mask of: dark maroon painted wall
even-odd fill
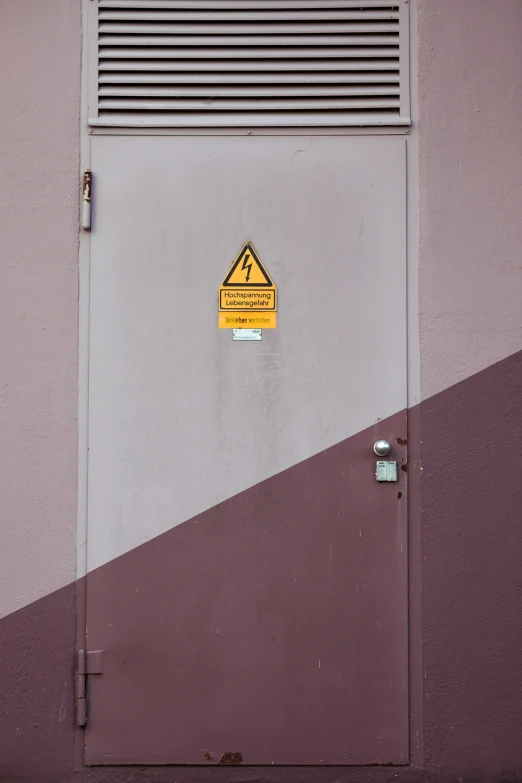
[[[424,691],[424,747],[426,768],[435,772],[482,776],[510,771],[522,774],[522,353],[518,353],[421,404],[422,460],[422,616]]]
[[[73,726],[76,617],[76,584],[57,591],[2,619],[0,623],[0,781],[30,780],[55,781],[67,780],[74,763]]]
[[[412,695],[417,715],[421,703],[424,762],[416,761],[417,768],[326,769],[228,768],[139,769],[130,768],[82,770],[75,760],[75,733],[73,727],[73,670],[76,618],[76,586],[67,587],[0,621],[1,656],[0,703],[0,781],[8,781],[172,781],[279,781],[322,781],[469,780],[489,781],[522,779],[522,533],[522,352],[501,362],[426,401],[412,415],[412,421],[420,420],[422,441],[421,519],[422,591],[423,691]],[[410,523],[414,533],[420,520],[413,518]]]

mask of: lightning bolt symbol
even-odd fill
[[[242,270],[247,270],[246,278],[246,282],[248,282],[250,277],[252,265],[252,263],[248,263],[250,256],[251,255],[247,253],[245,256],[242,267]]]

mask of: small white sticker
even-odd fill
[[[234,328],[233,331],[233,340],[248,341],[258,340],[262,340],[262,329]]]

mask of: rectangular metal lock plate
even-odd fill
[[[376,480],[379,482],[397,482],[397,461],[376,461]]]

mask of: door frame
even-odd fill
[[[409,53],[410,98],[412,123],[411,128],[364,128],[333,129],[313,135],[329,136],[338,135],[361,136],[402,134],[406,141],[406,172],[407,204],[406,208],[407,352],[408,458],[408,681],[410,742],[408,766],[422,767],[423,759],[423,714],[422,669],[421,566],[420,545],[421,505],[420,488],[421,426],[419,405],[421,398],[418,273],[418,160],[419,150],[417,116],[417,0],[410,0]],[[82,229],[79,221],[79,263],[78,274],[79,296],[78,391],[78,481],[77,504],[77,601],[76,650],[84,649],[86,642],[86,595],[88,508],[89,344],[90,324],[90,232]],[[88,127],[89,85],[89,18],[93,0],[82,0],[82,50],[80,132],[80,183],[85,171],[91,169],[91,139],[93,135],[144,135],[142,129],[94,129]],[[263,767],[258,769],[262,781],[298,780],[304,783],[308,769],[314,770],[314,779],[328,781],[331,767],[325,766],[318,775],[318,768],[298,767]],[[213,782],[229,783],[230,769],[212,767],[209,774],[199,767],[188,767],[183,780],[202,779],[208,774]],[[76,727],[74,734],[75,768],[84,768],[84,729]],[[156,775],[163,769],[162,778],[168,783],[172,769],[172,780],[180,781],[180,765],[153,768]],[[178,129],[153,129],[148,135],[194,135]],[[197,135],[235,135],[237,131],[225,129],[197,130]],[[357,780],[358,767],[343,766],[342,780]],[[293,130],[266,131],[270,135],[297,135]],[[372,774],[377,781],[387,770],[376,765]],[[93,175],[93,198],[96,199],[96,171]],[[122,772],[126,768],[119,766],[112,769]],[[299,136],[307,134],[300,128]],[[257,133],[265,135],[262,128]]]

